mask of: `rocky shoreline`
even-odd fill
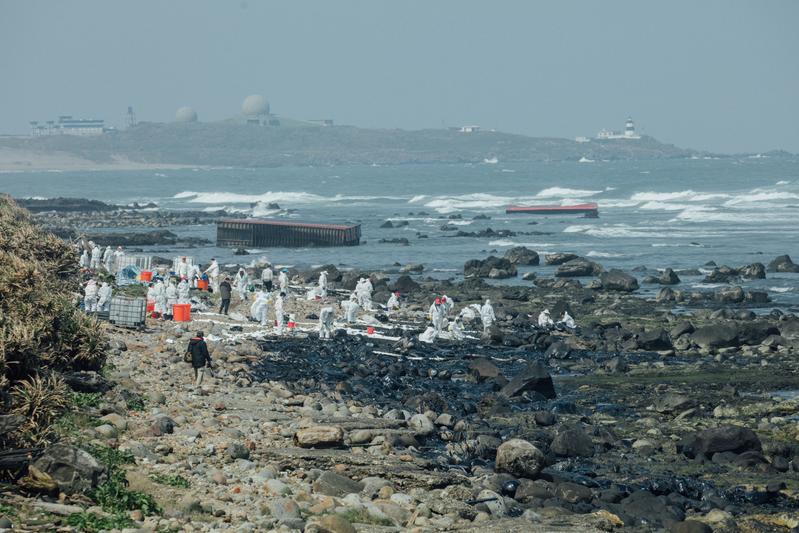
[[[153,496],[162,514],[129,513],[134,525],[144,531],[591,531],[786,531],[799,526],[799,428],[795,420],[799,399],[799,318],[779,310],[757,317],[746,308],[754,299],[717,297],[726,291],[682,295],[668,287],[677,274],[664,271],[657,281],[665,287],[650,301],[634,295],[638,279],[579,257],[547,255],[543,261],[560,264],[555,278],[537,278],[533,287],[498,287],[483,280],[509,275],[516,265],[542,261],[532,250],[514,249],[504,257],[466,263],[464,283],[371,273],[375,301],[384,301],[392,289],[402,291],[404,306],[398,314],[366,313],[346,334],[342,324],[331,342],[318,341],[314,332],[320,303],[304,300],[304,286],[314,283],[319,271],[291,271],[293,295],[285,310],[298,316],[298,329],[283,337],[244,319],[250,305],[235,300],[230,318],[206,312],[195,313],[191,324],[152,321],[142,333],[107,326],[111,341],[106,374],[114,386],[97,389],[103,400],[81,412],[93,422],[64,439],[82,445],[103,446],[133,455],[136,465],[125,469],[130,488]],[[478,321],[468,326],[466,342],[440,340],[432,345],[419,343],[431,294],[446,294],[461,308],[491,298],[498,322],[483,335]],[[198,328],[205,331],[216,368],[198,391],[191,384],[191,369],[181,358],[187,341]],[[535,327],[535,316],[545,307],[558,317],[565,309],[577,319],[577,331],[543,331]],[[345,299],[362,273],[329,267],[334,301]],[[790,258],[778,258],[768,267],[736,268],[729,281],[790,266]],[[212,303],[205,294],[195,294],[196,309]],[[578,271],[597,276],[585,284],[571,275]],[[674,314],[676,304],[691,309]]]

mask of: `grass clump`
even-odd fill
[[[137,394],[132,394],[125,398],[126,406],[129,411],[143,411],[145,408],[145,400],[141,395]]]
[[[3,435],[0,444],[10,446],[45,445],[54,437],[52,423],[68,405],[71,397],[58,373],[81,370],[100,370],[105,362],[106,339],[97,322],[79,311],[76,305],[80,289],[80,280],[76,253],[69,244],[35,224],[27,211],[18,207],[8,196],[0,196],[0,399],[9,413],[22,415],[26,421],[8,435]]]
[[[91,393],[73,392],[71,398],[72,405],[77,408],[95,408],[99,406],[103,397],[103,393]]]
[[[156,483],[163,485],[179,488],[190,488],[190,481],[179,475],[172,475],[155,473],[149,475],[149,479]]]
[[[104,446],[94,446],[90,451],[92,455],[108,467],[108,477],[105,482],[89,493],[90,497],[107,512],[113,514],[124,514],[128,511],[139,509],[146,516],[157,514],[161,514],[162,510],[151,496],[142,492],[129,489],[123,465],[135,463],[132,453]]]
[[[337,513],[342,517],[351,523],[355,523],[384,526],[393,526],[394,524],[390,519],[375,517],[369,514],[366,510],[360,509],[351,509],[341,513]]]
[[[116,514],[109,516],[101,516],[86,512],[70,514],[67,518],[67,525],[75,528],[79,531],[84,531],[90,533],[95,533],[108,530],[128,528],[134,526],[134,522],[129,517],[124,514]]]

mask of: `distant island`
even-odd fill
[[[542,161],[631,160],[677,158],[686,158],[704,154],[660,142],[648,136],[632,139],[605,139],[577,140],[519,135],[486,130],[432,129],[411,131],[396,129],[368,129],[351,126],[292,124],[284,121],[282,126],[265,126],[224,121],[212,123],[191,122],[157,123],[142,122],[123,130],[114,130],[96,136],[48,135],[29,137],[0,137],[0,169],[15,170],[110,168],[136,168],[193,166],[274,167],[288,166],[387,165],[430,163],[462,163]]]

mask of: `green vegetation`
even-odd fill
[[[94,533],[107,530],[128,528],[134,525],[134,522],[124,514],[116,514],[109,516],[100,516],[90,513],[82,512],[70,514],[67,520],[67,524],[78,529],[80,531],[84,531],[90,533]]]
[[[145,402],[144,398],[140,395],[135,393],[126,398],[126,405],[128,410],[133,411],[143,411],[145,408]]]
[[[89,393],[73,392],[71,396],[71,404],[77,408],[94,408],[98,407],[102,399],[103,395],[102,393]]]
[[[12,517],[17,515],[17,511],[16,507],[6,503],[0,502],[0,516]]]
[[[150,474],[149,479],[156,483],[173,487],[180,488],[190,488],[190,482],[182,476],[178,475],[170,475],[166,474],[154,473],[155,474]]]
[[[351,509],[338,515],[341,516],[351,523],[355,523],[384,526],[393,526],[394,524],[390,519],[374,517],[365,510],[361,509]]]
[[[107,465],[108,469],[108,479],[101,485],[90,492],[89,496],[102,507],[104,511],[114,514],[119,514],[123,515],[128,511],[139,509],[143,512],[145,516],[161,513],[161,509],[152,497],[139,491],[128,490],[128,483],[122,466],[134,462],[133,454],[104,446],[96,446],[91,449],[92,455]]]

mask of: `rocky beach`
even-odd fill
[[[307,532],[394,531],[672,531],[676,532],[791,531],[798,527],[799,451],[797,352],[799,348],[799,320],[791,309],[777,309],[749,281],[799,269],[786,255],[764,264],[707,267],[722,289],[685,291],[675,286],[683,272],[667,269],[635,272],[606,269],[597,261],[563,253],[542,254],[519,246],[500,256],[466,262],[461,282],[429,278],[420,265],[408,265],[403,275],[324,267],[290,270],[291,292],[285,312],[296,316],[297,326],[283,335],[248,320],[249,304],[234,296],[230,316],[216,315],[217,295],[193,290],[191,323],[149,320],[142,330],[123,329],[101,321],[94,326],[103,336],[104,367],[59,370],[72,392],[52,424],[55,429],[49,438],[0,455],[10,467],[0,504],[6,525],[29,531],[303,531]],[[453,299],[457,310],[491,299],[497,322],[484,333],[479,317],[466,323],[463,342],[443,336],[431,344],[419,342],[433,294]],[[376,304],[395,290],[402,294],[401,311],[360,312],[357,324],[344,324],[338,306],[363,276],[371,277]],[[198,389],[182,353],[197,330],[205,331],[214,367]],[[567,310],[578,322],[575,331],[538,329],[536,317],[546,307],[557,317]],[[555,266],[554,277],[528,275],[523,286],[497,286],[491,281],[515,275],[518,267]],[[321,342],[315,333],[319,311],[326,304],[337,308],[333,339]],[[329,273],[330,294],[324,302],[304,298],[323,268]],[[638,295],[643,284],[660,287],[650,299]],[[3,417],[6,433],[20,421]]]

